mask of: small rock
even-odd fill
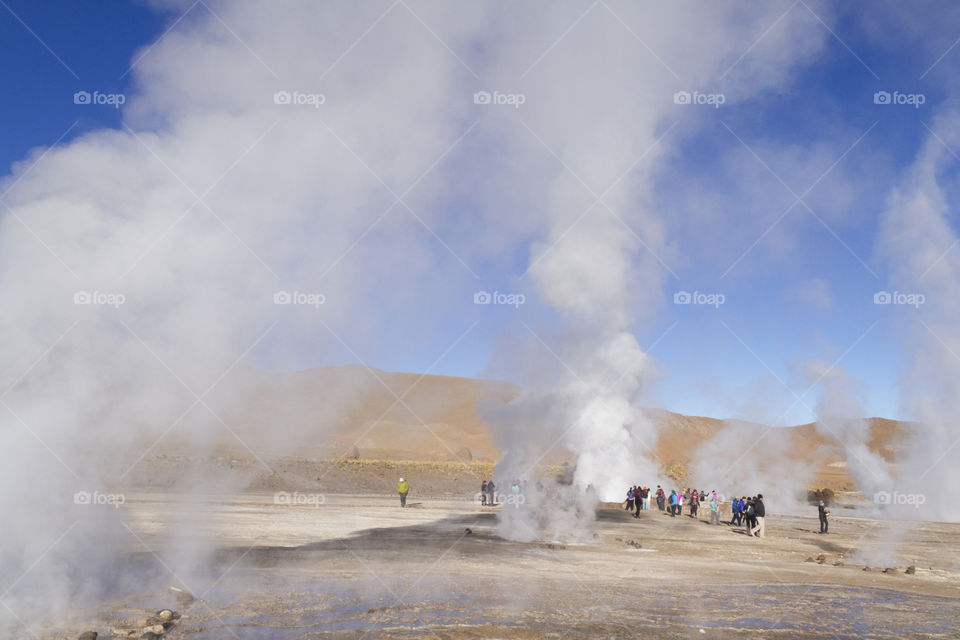
[[[916,572],[916,567],[913,565],[906,567],[905,573],[908,575],[914,575]]]
[[[868,566],[866,566],[861,570],[867,572],[872,572],[872,568]]]
[[[142,634],[150,633],[154,633],[158,636],[162,635],[165,631],[163,624],[157,624],[146,627],[142,629]]]
[[[813,557],[808,557],[804,562],[810,563],[814,563],[815,561]]]
[[[820,554],[816,559],[817,563],[820,564],[824,564],[826,561],[826,557],[824,554]]]
[[[94,631],[86,631],[81,633],[77,640],[96,640],[98,636],[98,632]]]
[[[840,560],[838,560],[833,563],[833,566],[844,566],[844,562]]]
[[[465,531],[465,535],[469,535],[472,534],[472,530],[470,528],[466,528]]]
[[[168,609],[163,609],[156,612],[156,616],[161,623],[167,622],[173,620],[179,619],[180,615],[176,612],[172,610]]]
[[[148,631],[139,636],[139,640],[160,640],[161,636],[153,632]]]

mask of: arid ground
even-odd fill
[[[274,493],[249,492],[229,498],[199,496],[185,504],[181,498],[158,490],[128,495],[120,513],[131,531],[130,562],[158,580],[144,581],[144,592],[126,594],[33,629],[45,637],[74,638],[87,628],[107,637],[139,637],[143,618],[162,606],[176,609],[183,615],[163,637],[199,639],[442,638],[745,638],[956,638],[960,632],[960,525],[882,521],[836,516],[829,535],[819,535],[816,516],[769,515],[766,539],[748,538],[741,529],[707,524],[703,510],[698,520],[643,511],[637,520],[615,505],[600,506],[590,539],[580,544],[507,542],[493,534],[498,511],[512,506],[483,507],[468,498],[418,494],[415,484],[405,510],[391,494],[297,494],[290,504],[278,504]],[[189,589],[198,598],[189,605],[178,605],[169,585]],[[881,558],[892,545],[897,549],[890,562],[864,569],[864,558]]]
[[[330,388],[355,375],[350,385],[370,389],[367,371],[350,367],[308,372],[252,383],[243,408],[229,417],[232,439],[203,450],[173,434],[132,456],[117,456],[115,469],[103,469],[106,477],[124,477],[124,485],[103,488],[126,499],[114,514],[130,534],[121,545],[116,584],[89,606],[29,623],[37,637],[76,638],[85,630],[97,630],[102,638],[140,638],[147,629],[173,639],[454,638],[743,638],[867,638],[960,637],[960,524],[859,519],[853,506],[864,501],[840,462],[844,453],[810,425],[780,429],[784,452],[813,469],[817,485],[796,487],[799,496],[816,487],[834,491],[832,531],[820,536],[815,506],[787,516],[771,505],[767,537],[761,541],[727,525],[710,526],[704,509],[699,520],[646,511],[635,519],[617,505],[600,504],[594,521],[570,540],[509,541],[496,535],[497,511],[514,506],[484,507],[474,499],[482,478],[490,478],[499,454],[491,428],[478,417],[478,404],[506,402],[517,390],[506,384],[428,375],[407,400],[415,409],[406,415],[382,392],[329,394]],[[666,476],[682,484],[687,478],[691,442],[710,442],[730,426],[718,420],[653,412],[660,426],[657,455]],[[873,419],[871,448],[893,461],[908,425]],[[542,463],[541,476],[557,478],[573,459],[563,453]],[[408,477],[413,488],[405,510],[392,490],[399,476]],[[183,616],[162,628],[151,616],[167,606]],[[409,387],[409,374],[385,376],[400,391]],[[760,436],[767,427],[740,423],[736,428]],[[731,507],[725,502],[721,514],[728,521]]]

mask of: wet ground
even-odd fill
[[[834,518],[829,536],[818,535],[816,516],[768,516],[766,539],[749,538],[739,529],[645,511],[638,520],[617,509],[602,510],[587,541],[581,544],[515,543],[494,536],[495,512],[466,501],[415,499],[402,511],[395,499],[366,496],[325,496],[323,504],[275,504],[273,495],[247,495],[227,501],[210,498],[186,507],[164,494],[128,495],[124,519],[136,535],[130,555],[151,576],[141,593],[118,597],[79,613],[72,624],[100,629],[103,637],[127,629],[148,610],[171,605],[170,584],[189,589],[200,598],[182,609],[183,617],[166,637],[191,639],[436,638],[743,638],[960,638],[960,559],[954,551],[960,538],[960,525]],[[76,637],[59,622],[61,637]],[[881,563],[864,572],[863,561]]]

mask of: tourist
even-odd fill
[[[828,522],[829,510],[826,506],[823,500],[820,499],[818,508],[820,524],[820,534],[828,534]]]
[[[664,491],[660,485],[657,486],[656,497],[658,507],[661,512],[664,511],[665,505],[665,496]]]
[[[669,512],[671,517],[675,517],[677,512],[677,493],[675,489],[671,491],[669,498]]]
[[[630,487],[627,492],[627,498],[625,504],[625,511],[632,511],[633,509],[635,498],[635,487]]]
[[[485,506],[487,503],[487,481],[483,479],[481,486],[481,506]]]
[[[765,538],[765,508],[762,494],[758,494],[754,502],[755,519],[756,523],[750,533],[760,538]]]
[[[732,518],[728,525],[735,526],[740,526],[742,520],[741,515],[742,504],[738,498],[735,495],[732,500]]]
[[[683,491],[681,490],[677,493],[676,505],[677,515],[682,515],[682,509],[684,501]]]
[[[487,500],[489,506],[496,506],[495,484],[492,478],[487,484],[488,502]]]
[[[746,533],[750,536],[751,531],[755,524],[755,506],[754,497],[747,497],[746,504],[744,511],[744,524]]]
[[[409,486],[408,482],[401,477],[397,485],[397,491],[400,497],[401,507],[405,507],[406,500],[409,490]]]
[[[698,515],[698,510],[700,497],[696,489],[694,489],[691,494],[690,510],[690,514],[692,518],[696,519]]]
[[[716,492],[713,492],[709,503],[711,514],[710,524],[720,524],[719,511],[719,501]]]

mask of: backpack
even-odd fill
[[[746,511],[747,515],[751,517],[755,516],[755,512],[754,505],[752,504],[748,504]]]

